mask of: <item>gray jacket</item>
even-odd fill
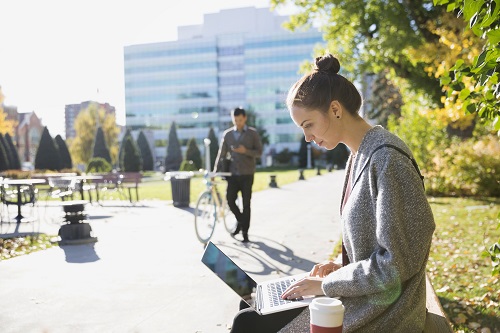
[[[256,168],[256,159],[262,155],[262,145],[260,137],[255,128],[247,126],[246,125],[244,130],[241,134],[238,140],[234,137],[235,127],[231,127],[224,132],[215,164],[215,171],[222,171],[222,161],[226,156],[228,152],[231,154],[231,161],[230,172],[234,175],[254,175]],[[232,151],[231,147],[237,147],[242,144],[247,150],[246,154],[237,153]]]
[[[410,150],[402,140],[379,126],[374,126],[365,136],[360,146],[354,166],[349,158],[344,187],[344,194],[350,169],[353,168],[353,183],[356,182],[342,212],[343,237],[350,264],[328,275],[323,281],[322,288],[325,294],[330,297],[340,296],[345,308],[344,333],[355,332],[423,332],[426,314],[425,292],[426,266],[435,225],[433,215],[424,192],[421,179],[408,157],[390,147],[385,147],[376,151],[368,163],[369,155],[381,144],[393,144],[411,155]],[[309,322],[309,311],[307,307],[300,315],[281,332],[300,332],[307,329]],[[367,167],[361,172],[367,162]]]

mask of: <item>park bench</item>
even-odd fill
[[[121,190],[127,190],[129,200],[132,204],[134,202],[132,192],[135,188],[135,201],[139,201],[139,195],[138,191],[139,183],[142,182],[142,174],[139,172],[124,172],[120,173],[118,186]]]
[[[102,178],[94,180],[93,182],[95,186],[96,199],[98,203],[99,201],[100,203],[101,192],[107,191],[110,190],[118,190],[117,183],[118,185],[118,178],[119,174],[115,173],[107,173],[105,174],[99,174]]]
[[[437,296],[430,280],[428,276],[426,276],[426,301],[427,313],[425,326],[424,333],[453,333],[452,325],[445,313]]]
[[[425,326],[423,333],[453,333],[452,325],[445,313],[429,278],[426,274],[426,304],[427,312]],[[339,255],[336,259],[336,263],[341,263],[343,258]]]
[[[142,182],[142,174],[139,172],[127,172],[117,173],[113,173],[101,174],[102,178],[94,181],[96,188],[96,193],[97,201],[100,202],[100,193],[106,191],[112,190],[116,190],[121,198],[126,198],[132,203],[134,202],[133,191],[135,188],[135,201],[139,201],[139,196],[138,191],[139,183]]]

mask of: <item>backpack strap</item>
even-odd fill
[[[378,146],[373,150],[368,159],[365,163],[361,171],[352,186],[353,189],[354,187],[359,180],[363,172],[369,164],[374,153],[383,148],[386,147],[392,148],[396,150],[408,158],[412,163],[414,167],[422,181],[422,184],[425,190],[424,177],[421,173],[417,163],[416,160],[403,150],[400,148],[394,145],[390,144],[383,144],[379,146]]]

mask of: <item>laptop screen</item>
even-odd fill
[[[250,276],[241,269],[227,256],[211,242],[209,242],[206,247],[201,261],[210,269],[239,295],[245,300],[250,300],[252,295],[255,291],[257,284]]]

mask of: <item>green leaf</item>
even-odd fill
[[[468,22],[475,14],[479,12],[484,3],[484,0],[464,0],[464,9],[463,7],[464,19]]]
[[[460,91],[465,88],[465,85],[461,82],[456,82],[456,81],[452,83],[450,87],[454,90],[456,91]]]
[[[486,35],[489,43],[493,45],[500,43],[500,30],[492,30],[488,32],[487,31]]]
[[[496,117],[493,122],[493,126],[496,131],[499,131],[500,129],[500,117]],[[497,229],[500,228],[500,223],[498,227],[497,225]]]
[[[466,88],[464,89],[462,89],[459,95],[460,100],[464,101],[468,98],[470,94],[470,90]]]
[[[485,96],[485,99],[490,101],[494,101],[495,99],[495,97],[492,91],[488,91]]]
[[[476,104],[474,103],[470,103],[472,104],[468,104],[466,108],[469,113],[471,114],[475,112],[476,112],[477,108]]]
[[[491,252],[489,253],[496,254],[500,254],[500,244],[498,243],[496,243],[492,245],[489,250]]]
[[[482,38],[483,33],[483,29],[482,31],[481,27],[477,26],[473,26],[471,29],[472,32],[477,36],[481,38]]]
[[[464,60],[462,59],[458,59],[460,60],[457,60],[455,64],[450,69],[450,71],[459,70],[462,66],[464,64]]]
[[[455,3],[449,3],[447,6],[446,11],[447,9],[447,13],[448,12],[454,11],[457,7],[457,4]]]
[[[451,78],[448,76],[444,76],[440,78],[440,82],[443,87],[443,85],[447,85],[451,82]]]
[[[474,65],[474,66],[479,67],[483,65],[485,61],[488,51],[486,48],[475,60]]]

